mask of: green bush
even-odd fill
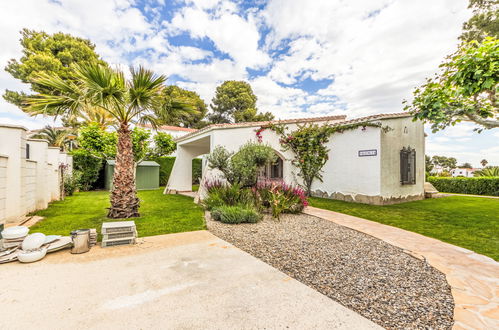
[[[213,219],[226,223],[234,224],[241,223],[256,223],[261,219],[261,215],[252,207],[240,206],[221,206],[213,210],[212,214]]]
[[[78,179],[77,183],[81,190],[87,191],[91,189],[93,184],[96,182],[99,177],[99,173],[103,165],[103,160],[96,157],[92,155],[87,151],[82,149],[77,149],[71,152],[71,154],[73,157],[73,167],[74,171],[79,173]]]
[[[249,207],[255,205],[255,199],[251,189],[247,188],[241,188],[240,184],[227,185],[223,184],[212,185],[207,182],[206,187],[208,191],[208,197],[203,200],[203,203],[208,210],[214,209],[214,208],[222,206],[236,206],[236,205]]]
[[[196,158],[192,160],[192,178],[193,184],[198,184],[200,179],[202,175],[202,159]]]
[[[222,220],[221,219],[221,215],[222,213],[219,208],[214,208],[211,212],[211,216],[213,220],[218,221]]]
[[[428,180],[438,191],[443,192],[452,193],[469,194],[480,195],[499,196],[499,178],[495,177],[446,177],[429,177]]]
[[[256,185],[260,168],[266,164],[275,162],[277,157],[273,149],[269,146],[258,143],[249,142],[241,147],[238,152],[234,154],[230,152],[222,146],[217,146],[207,158],[210,168],[215,168],[221,171],[229,183],[233,184],[237,183],[244,187],[251,187]]]
[[[81,172],[74,170],[76,171],[73,171],[72,175],[68,173],[64,174],[64,191],[66,196],[72,196],[77,189],[79,189],[79,183],[81,175]]]
[[[156,162],[160,165],[160,185],[164,187],[167,183],[173,167],[175,161],[175,157],[167,156],[163,157],[160,157],[149,159]],[[192,162],[192,172],[193,184],[199,183],[199,178],[202,174],[202,159],[195,158]]]

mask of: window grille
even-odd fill
[[[416,184],[416,150],[409,147],[405,148],[405,146],[400,152],[400,157],[401,179],[401,185]]]

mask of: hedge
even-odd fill
[[[164,187],[167,183],[173,167],[175,161],[175,157],[161,157],[152,159],[150,159],[156,162],[160,165],[160,185]],[[199,183],[199,179],[202,174],[202,160],[198,158],[194,158],[192,162],[192,172],[193,184]]]
[[[427,181],[431,183],[438,191],[443,192],[452,193],[469,194],[480,195],[499,196],[499,177],[428,177]]]

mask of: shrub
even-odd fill
[[[196,158],[195,157],[192,161],[192,183],[194,184],[198,184],[200,179],[202,175],[202,159]]]
[[[202,201],[208,210],[210,210],[216,207],[223,206],[233,206],[237,205],[244,206],[253,206],[255,203],[255,199],[253,194],[251,190],[247,188],[243,188],[238,184],[229,185],[218,182],[206,182],[205,186],[208,192],[208,197]]]
[[[428,180],[436,189],[442,192],[454,193],[469,194],[482,195],[499,196],[499,177],[457,177],[453,178],[449,177],[429,177]]]
[[[241,223],[254,223],[258,222],[261,218],[261,216],[254,208],[250,207],[237,205],[238,206],[221,206],[215,209],[212,214],[213,219],[226,223],[234,224]]]
[[[72,174],[66,173],[64,176],[64,191],[66,196],[72,196],[77,189],[79,189],[79,181],[81,176],[81,172],[75,170]]]
[[[232,154],[223,147],[219,146],[215,148],[213,152],[207,157],[210,168],[215,168],[221,171],[229,183],[233,184],[239,184],[244,187],[250,187],[256,185],[259,169],[265,164],[274,162],[277,157],[273,149],[269,146],[251,142],[242,146],[236,154]]]
[[[219,208],[214,208],[211,212],[211,216],[213,220],[218,221],[222,220],[221,219],[221,215],[222,213]]]
[[[164,187],[167,183],[173,167],[175,161],[175,157],[158,157],[156,158],[152,158],[150,159],[156,162],[160,165],[159,175],[160,179],[160,185]]]
[[[298,213],[302,211],[304,207],[308,205],[308,202],[306,198],[305,191],[301,188],[286,184],[282,182],[281,183],[269,181],[264,181],[258,183],[255,189],[262,202],[263,206],[271,208],[272,217],[278,218],[283,213]]]
[[[103,160],[98,158],[97,158],[87,151],[82,149],[78,149],[71,152],[72,157],[73,155],[73,167],[74,171],[80,173],[78,179],[77,183],[80,188],[85,191],[90,190],[99,177],[99,173],[103,165]]]

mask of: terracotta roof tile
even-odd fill
[[[277,120],[269,121],[253,122],[233,123],[215,124],[209,125],[203,128],[175,139],[175,141],[181,141],[210,130],[216,129],[263,126],[270,123],[277,124],[285,124],[304,123],[325,121],[338,120],[342,121],[333,123],[330,125],[339,125],[348,124],[366,121],[371,121],[375,120],[396,118],[411,117],[411,113],[403,112],[401,113],[396,113],[380,114],[357,118],[347,121],[345,115],[318,117],[294,119]]]
[[[276,124],[279,123],[289,124],[298,123],[317,122],[322,121],[339,120],[343,120],[347,117],[344,115],[337,115],[335,116],[314,117],[308,118],[289,119],[281,120],[264,121],[256,122],[227,123],[217,124],[212,124],[205,127],[197,131],[183,136],[176,139],[177,141],[185,139],[198,134],[212,129],[225,128],[251,127],[261,126],[266,125],[272,123]]]

